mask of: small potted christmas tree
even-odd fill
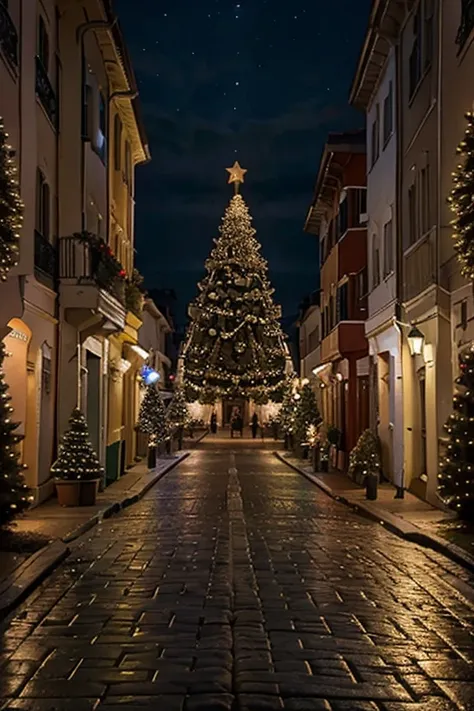
[[[70,416],[68,429],[64,435],[59,448],[58,458],[51,468],[51,473],[55,478],[58,501],[61,506],[91,506],[95,504],[99,483],[104,474],[104,470],[90,442],[87,422],[81,410],[76,407]]]
[[[166,410],[160,394],[155,384],[147,385],[146,393],[141,403],[137,425],[137,429],[148,436],[148,468],[153,469],[156,465],[156,449],[169,439],[169,430],[166,415]]]
[[[175,392],[170,404],[166,412],[166,417],[170,431],[177,433],[178,441],[178,448],[181,450],[183,446],[183,437],[184,429],[189,423],[190,417],[184,391],[181,387],[178,387]]]
[[[318,407],[315,392],[307,381],[298,391],[299,397],[296,402],[294,426],[295,438],[299,453],[306,458],[308,452],[307,443],[308,429],[312,424],[316,427],[320,424],[321,418]]]
[[[13,518],[27,509],[31,501],[28,488],[24,481],[23,472],[24,467],[20,462],[20,456],[17,447],[23,436],[15,433],[20,424],[11,421],[11,416],[13,409],[10,404],[11,398],[8,392],[8,386],[4,380],[3,363],[6,354],[4,342],[0,341],[0,474],[0,527],[6,526]]]
[[[381,469],[380,446],[378,438],[370,429],[366,429],[360,436],[356,445],[350,453],[348,475],[357,483],[363,486],[368,484],[368,479],[376,478],[378,483]]]
[[[474,520],[474,457],[474,351],[470,350],[459,355],[460,376],[456,379],[457,392],[453,398],[453,412],[448,419],[445,428],[449,436],[449,441],[446,452],[438,477],[438,493],[445,504],[456,512],[460,517],[471,521]]]

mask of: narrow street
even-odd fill
[[[0,677],[2,709],[54,710],[129,709],[153,708],[159,711],[252,711],[286,709],[294,711],[378,711],[474,709],[474,638],[472,632],[474,607],[440,576],[447,574],[472,584],[468,574],[442,556],[401,540],[377,524],[357,516],[274,458],[269,444],[208,439],[139,502],[77,540],[67,561],[3,624]]]

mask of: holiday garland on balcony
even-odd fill
[[[73,234],[73,238],[90,247],[92,263],[91,267],[94,274],[106,288],[113,286],[115,282],[120,281],[124,283],[127,276],[126,272],[108,244],[100,237],[87,231]]]
[[[4,124],[0,116],[0,280],[5,281],[10,270],[18,264],[20,232],[22,224],[23,206],[20,196],[16,167],[12,154],[12,149],[8,142],[8,135],[4,130]]]
[[[448,201],[455,216],[451,223],[453,227],[453,238],[455,242],[455,248],[461,267],[462,276],[474,281],[474,204],[473,200],[474,184],[474,113],[470,112],[466,114],[467,126],[464,139],[457,148],[457,154],[463,157],[463,162],[458,165],[453,175],[454,186]]]

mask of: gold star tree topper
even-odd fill
[[[237,194],[239,190],[239,185],[244,182],[244,176],[248,169],[243,169],[236,160],[234,164],[231,168],[226,168],[226,170],[229,174],[228,184],[234,183],[235,193]]]

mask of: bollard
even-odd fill
[[[375,474],[369,474],[366,479],[366,498],[373,501],[377,500],[378,492],[378,476]]]
[[[156,468],[156,447],[149,447],[148,450],[148,456],[147,463],[148,469],[152,469]]]

